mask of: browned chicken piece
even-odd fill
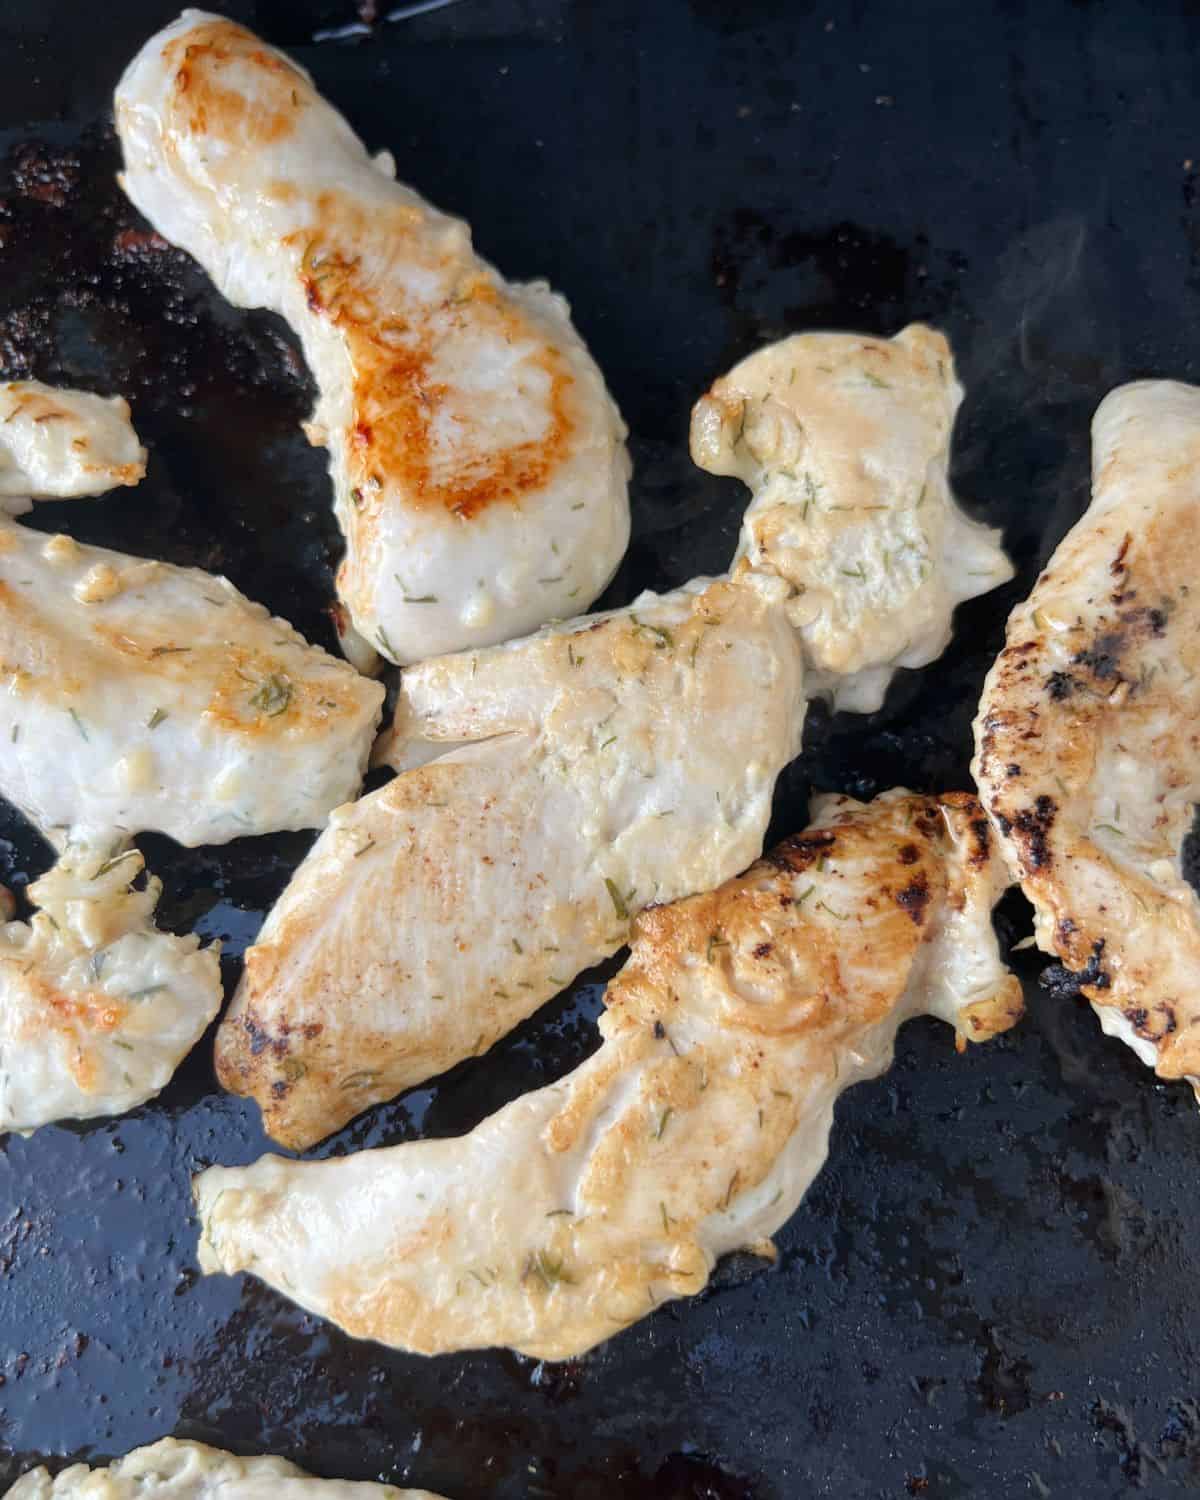
[[[1107,1033],[1120,1036],[1164,1079],[1200,1076],[1200,906],[1182,871],[1181,850],[1200,790],[1200,592],[1194,579],[1200,546],[1200,388],[1160,380],[1123,386],[1104,399],[1093,421],[1093,499],[1087,512],[1062,541],[1030,595],[1010,616],[1006,644],[985,684],[976,727],[975,776],[1012,872],[1035,907],[1037,944],[1077,974]]]
[[[961,793],[933,799],[894,790],[865,806],[845,798],[823,798],[814,825],[716,891],[645,911],[634,921],[631,957],[606,994],[602,1048],[564,1080],[515,1100],[460,1139],[428,1140],[313,1163],[268,1156],[248,1167],[208,1169],[195,1182],[203,1233],[199,1260],[206,1271],[249,1271],[355,1336],[428,1354],[499,1344],[552,1360],[580,1354],[670,1299],[699,1293],[719,1256],[741,1247],[772,1255],[769,1237],[790,1217],[825,1158],[835,1099],[843,1089],[888,1067],[897,1028],[907,1017],[930,1012],[956,1026],[960,1047],[1008,1028],[1021,1013],[1021,988],[1000,962],[989,914],[1005,878],[978,801]]]

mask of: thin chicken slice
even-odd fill
[[[318,95],[306,73],[247,31],[220,17],[190,10],[148,42],[128,69],[115,94],[116,122],[125,156],[124,191],[161,233],[193,254],[232,303],[275,310],[295,328],[321,394],[308,435],[329,448],[336,514],[348,545],[337,588],[358,633],[387,658],[402,663],[507,639],[584,608],[603,590],[625,550],[629,529],[625,429],[597,368],[571,324],[566,303],[542,283],[511,285],[474,253],[466,224],[440,213],[393,179],[391,158],[371,159],[344,119]]]
[[[106,1467],[90,1468],[83,1463],[73,1464],[52,1477],[44,1466],[25,1472],[7,1492],[6,1500],[439,1500],[432,1492],[398,1488],[378,1483],[319,1479],[280,1457],[266,1456],[243,1458],[198,1442],[167,1438],[135,1450]]]
[[[54,1121],[124,1113],[158,1094],[218,1011],[222,996],[218,945],[200,950],[198,938],[158,932],[152,920],[162,883],[151,877],[141,890],[132,885],[144,866],[137,849],[70,843],[52,869],[28,889],[38,909],[30,924],[13,921],[0,927],[0,1131],[28,1131]]]
[[[950,640],[955,606],[1004,582],[1013,574],[996,532],[967,518],[955,503],[947,477],[953,420],[963,395],[946,338],[925,326],[912,325],[890,340],[835,333],[797,335],[759,350],[717,381],[693,409],[691,457],[703,469],[740,478],[754,493],[743,524],[739,555],[786,578],[799,591],[791,612],[804,641],[810,695],[827,694],[838,708],[869,713],[880,706],[897,667],[920,667],[939,657]]]
[[[382,701],[382,688],[314,646],[220,577],[88,546],[3,521],[0,540],[0,791],[54,840],[56,829],[166,833],[185,845],[221,842],[239,835],[315,827],[358,790]]]
[[[1093,419],[1093,497],[1089,509],[1060,544],[1030,595],[1010,616],[1006,644],[986,681],[976,724],[975,776],[1012,872],[1035,907],[1037,944],[1076,973],[1106,1032],[1120,1036],[1164,1079],[1200,1076],[1200,904],[1183,874],[1181,852],[1200,790],[1200,591],[1194,573],[1200,545],[1200,388],[1158,380],[1127,385],[1106,396]]]
[[[90,393],[50,387],[34,381],[0,383],[0,510],[16,516],[27,512],[35,499],[58,499],[100,495],[115,487],[137,485],[145,474],[146,453],[131,425],[129,404],[121,397],[103,398]]]
[[[798,751],[804,706],[800,654],[782,605],[789,590],[778,579],[751,576],[703,584],[484,652],[432,661],[403,674],[400,716],[428,750],[473,740],[335,813],[247,953],[244,978],[217,1037],[217,1072],[225,1087],[257,1098],[271,1136],[294,1148],[310,1145],[370,1105],[485,1049],[591,965],[626,943],[630,917],[645,905],[715,886],[760,853],[776,776]],[[403,734],[397,750],[413,753]]]
[[[644,912],[634,923],[630,958],[607,992],[600,1050],[561,1082],[515,1100],[462,1138],[418,1142],[309,1164],[270,1156],[244,1168],[210,1168],[195,1180],[204,1271],[249,1271],[354,1336],[428,1354],[499,1344],[548,1360],[577,1356],[668,1299],[699,1293],[719,1256],[741,1247],[772,1255],[769,1237],[790,1217],[825,1158],[836,1096],[845,1088],[888,1067],[897,1028],[910,1015],[933,1013],[955,1025],[961,1045],[1005,1030],[1021,1013],[1020,985],[1000,964],[989,911],[1006,881],[979,804],[962,793],[937,800],[897,791],[864,805],[844,798],[823,799],[814,825],[717,891]]]

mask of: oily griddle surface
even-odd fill
[[[1039,956],[1024,952],[1031,1016],[1016,1033],[958,1059],[948,1029],[920,1021],[903,1031],[893,1072],[841,1100],[829,1164],[780,1240],[777,1267],[735,1257],[696,1302],[672,1304],[584,1360],[554,1367],[496,1352],[425,1361],[351,1342],[252,1280],[197,1277],[188,1176],[209,1162],[247,1162],[267,1147],[254,1108],[216,1091],[206,1043],[156,1102],[127,1118],[0,1141],[0,1481],[40,1459],[106,1458],[168,1433],[294,1458],[320,1474],[424,1484],[454,1497],[885,1497],[1178,1495],[1200,1488],[1200,1393],[1194,1348],[1200,1124],[1189,1090],[1161,1085],[1074,1000],[1038,989]],[[1199,236],[1191,162],[1200,31],[1187,6],[1166,4],[820,5],[752,0],[469,0],[348,43],[312,43],[314,32],[355,20],[349,4],[238,3],[225,8],[292,50],[374,146],[393,149],[403,178],[472,222],[480,249],[513,276],[546,275],[567,294],[633,430],[635,537],[609,601],[726,564],[746,494],[694,471],[686,455],[687,411],[707,382],[766,338],[821,325],[890,333],[921,317],[950,333],[969,395],[956,437],[956,482],[976,514],[1004,527],[1021,574],[1012,586],[961,611],[955,644],[937,666],[900,676],[882,712],[867,719],[811,713],[804,758],[781,782],[774,835],[801,828],[810,784],[865,795],[900,782],[926,791],[968,786],[969,719],[1008,610],[1086,501],[1090,411],[1112,383],[1145,374],[1196,377]],[[147,235],[116,191],[107,99],[122,65],[174,5],[65,6],[10,0],[0,11],[0,372],[124,392],[152,456],[146,483],[103,500],[40,508],[31,524],[224,573],[325,645],[335,537],[322,461],[297,431],[313,395],[286,329],[221,303],[186,258]],[[600,987],[592,974],[488,1055],[356,1122],[319,1153],[463,1131],[508,1098],[565,1072],[592,1048]],[[166,887],[163,920],[224,941],[227,977],[311,839],[305,834],[184,852],[159,837],[141,842]],[[10,813],[4,817],[0,877],[19,889],[48,864],[46,848]],[[1007,940],[1029,931],[1028,909],[1010,895],[999,919]]]

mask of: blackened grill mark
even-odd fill
[[[1047,690],[1052,701],[1060,702],[1072,696],[1077,687],[1075,680],[1067,673],[1056,671],[1049,676],[1046,683]]]
[[[1054,800],[1043,793],[1036,800],[1032,809],[1023,809],[1016,816],[1014,823],[1024,845],[1025,862],[1029,870],[1041,870],[1051,862],[1051,854],[1048,839],[1057,811]]]
[[[753,956],[757,959],[764,960],[770,956],[772,952],[772,944],[767,941],[758,943],[753,950]]]
[[[898,850],[897,855],[899,863],[906,865],[911,865],[916,863],[919,857],[919,852],[914,844],[908,843],[903,846]]]
[[[1118,630],[1108,631],[1097,637],[1093,645],[1079,652],[1072,658],[1072,662],[1089,670],[1097,680],[1107,681],[1117,676],[1121,656],[1127,644],[1126,634]]]
[[[1118,552],[1110,567],[1112,574],[1117,576],[1126,571],[1127,567],[1125,560],[1127,553],[1132,541],[1132,536],[1131,532],[1126,532]]]
[[[1061,964],[1050,964],[1041,974],[1039,982],[1042,987],[1059,999],[1079,998],[1085,986],[1102,991],[1111,987],[1111,977],[1103,971],[1102,960],[1106,940],[1102,938],[1095,942],[1086,967],[1079,971],[1073,971]]]
[[[919,926],[923,923],[929,903],[930,894],[926,875],[922,872],[914,876],[910,883],[897,894],[896,899],[899,906],[908,913],[915,925]]]
[[[1009,778],[1013,778],[1020,775],[1022,769],[1019,763],[1012,762],[1006,768],[1006,773]]]
[[[831,851],[836,843],[836,835],[832,832],[820,832],[812,834],[800,834],[786,840],[765,856],[766,860],[775,867],[799,873],[806,870]]]
[[[653,1033],[656,1039],[661,1040],[665,1039],[666,1034],[664,1025],[659,1018],[654,1021]]]
[[[986,818],[982,816],[971,820],[969,826],[974,839],[974,846],[969,854],[968,861],[971,866],[977,868],[981,867],[987,863],[990,852],[990,829]]]

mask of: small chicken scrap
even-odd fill
[[[511,285],[473,252],[468,226],[439,212],[393,178],[391,157],[371,159],[344,119],[318,95],[306,73],[245,29],[221,17],[190,10],[150,40],[129,66],[115,93],[115,117],[125,159],[122,187],[160,233],[192,254],[235,305],[270,308],[298,333],[320,394],[307,435],[329,449],[336,515],[348,544],[337,587],[350,619],[342,634],[347,653],[365,666],[373,648],[394,663],[491,644],[585,609],[610,579],[629,541],[625,429],[595,364],[570,322],[568,305],[543,284]]]
[[[270,1456],[243,1458],[198,1442],[166,1438],[131,1452],[103,1469],[75,1463],[53,1476],[42,1466],[28,1471],[8,1490],[6,1500],[440,1500],[432,1492],[398,1488],[379,1483],[319,1479],[281,1458]]]
[[[933,1013],[955,1026],[960,1046],[1003,1032],[1022,1014],[1020,986],[1000,962],[989,913],[1006,880],[979,803],[962,793],[934,799],[894,790],[865,805],[840,797],[822,799],[813,825],[719,890],[644,912],[633,924],[629,961],[607,989],[600,1050],[561,1082],[518,1098],[461,1139],[427,1140],[313,1163],[268,1156],[245,1168],[210,1168],[195,1180],[204,1271],[251,1272],[352,1335],[427,1354],[502,1344],[537,1358],[561,1359],[580,1354],[670,1299],[699,1293],[719,1256],[741,1247],[771,1255],[769,1237],[790,1217],[825,1158],[836,1097],[843,1089],[888,1067],[897,1028],[911,1015]]]
[[[0,510],[16,516],[27,512],[35,499],[61,499],[98,495],[119,486],[134,486],[144,477],[146,454],[131,426],[129,405],[122,397],[104,398],[85,392],[53,388],[34,381],[0,383]]]
[[[1059,545],[1028,599],[1010,614],[1005,647],[986,680],[976,724],[974,774],[1010,869],[1035,907],[1037,944],[1074,972],[1107,1033],[1122,1037],[1163,1079],[1200,1078],[1200,903],[1183,873],[1181,852],[1200,793],[1200,590],[1195,581],[1195,559],[1200,550],[1200,389],[1167,380],[1121,386],[1105,397],[1093,419],[1093,496],[1090,507]]]
[[[716,886],[761,853],[775,778],[799,750],[807,688],[794,610],[805,602],[788,553],[766,546],[748,550],[725,579],[702,580],[604,616],[577,618],[498,648],[431,660],[405,672],[384,757],[404,774],[336,817],[297,872],[247,956],[245,976],[217,1037],[217,1066],[224,1086],[258,1099],[269,1134],[291,1148],[306,1148],[366,1108],[487,1047],[588,967],[619,949],[638,910]],[[949,507],[945,476],[949,421],[916,420],[929,405],[952,414],[952,372],[907,351],[941,339],[920,329],[894,340],[915,392],[924,380],[931,394],[883,403],[873,419],[879,451],[904,450],[910,470],[928,475],[937,509]],[[815,341],[846,369],[880,362],[881,354],[856,335],[821,335]],[[816,400],[806,426],[815,434],[858,394],[847,376],[834,401]],[[776,497],[780,508],[810,504],[802,485]],[[862,586],[858,576],[830,580],[831,599]],[[893,524],[874,512],[863,524],[872,536]],[[799,368],[807,368],[806,341],[790,341]],[[828,467],[823,483],[842,484],[841,471]],[[852,673],[863,669],[856,654],[841,663]]]
[[[995,531],[967,518],[956,504],[948,482],[948,454],[954,418],[963,397],[946,338],[925,326],[911,325],[891,340],[824,333],[793,336],[756,352],[718,380],[693,409],[691,456],[704,470],[740,478],[754,494],[744,519],[739,552],[757,568],[770,567],[797,590],[790,613],[804,640],[809,696],[828,695],[837,708],[867,713],[879,708],[897,667],[921,667],[941,655],[950,639],[956,606],[1009,580],[1013,571]]]
[[[152,877],[141,890],[132,885],[143,869],[142,855],[134,848],[68,844],[57,863],[27,891],[38,910],[29,924],[13,921],[0,927],[0,1132],[30,1130],[57,1120],[117,1114],[133,1109],[160,1091],[219,1010],[222,994],[218,946],[200,949],[198,937],[160,933],[152,922],[162,883]]]
[[[160,831],[187,845],[225,841],[239,835],[320,826],[334,806],[357,792],[383,697],[382,688],[316,648],[217,576],[77,544],[0,519],[0,788],[62,854],[58,864],[29,890],[41,910],[31,922],[0,927],[0,1129],[28,1130],[52,1120],[125,1111],[158,1092],[216,1014],[222,995],[217,945],[199,953],[196,939],[157,933],[151,919],[161,885],[132,889],[143,859],[128,841],[137,831]],[[62,421],[42,427],[76,434],[66,447],[14,446],[33,499],[78,492],[80,453],[96,460],[87,483],[102,490],[129,454],[142,455],[125,403],[39,389],[18,399],[13,422],[0,426],[0,448],[46,411],[62,411]]]

